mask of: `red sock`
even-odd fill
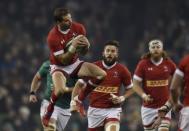
[[[46,126],[48,126],[48,123],[54,110],[54,106],[58,98],[57,94],[56,96],[54,92],[55,91],[52,91],[50,101],[45,114],[42,120],[43,124]]]
[[[87,96],[88,96],[90,92],[93,92],[91,91],[95,88],[89,86],[85,86],[87,87],[81,91],[78,97],[78,98],[80,101],[84,101]]]
[[[58,98],[58,95],[55,94],[54,89],[51,94],[50,103],[55,104]]]

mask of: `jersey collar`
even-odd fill
[[[163,60],[162,56],[161,59],[157,62],[156,62],[152,59],[150,59],[153,64],[157,66],[161,64]]]
[[[104,61],[102,61],[102,64],[104,68],[109,69],[113,68],[117,63],[116,61],[113,65],[110,66],[106,65]]]
[[[69,34],[67,33],[71,30],[69,29],[65,30],[67,31],[63,31],[61,30],[59,25],[57,25],[58,29],[59,32],[63,34]]]

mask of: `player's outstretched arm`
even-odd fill
[[[183,78],[179,75],[176,73],[175,72],[171,83],[170,89],[171,91],[171,101],[173,105],[173,109],[176,110],[176,111],[181,109],[182,107],[182,106],[179,101],[180,92],[182,88],[183,82]]]
[[[129,89],[127,89],[124,95],[125,99],[126,99],[135,93],[133,89],[131,88]]]
[[[37,100],[36,93],[39,88],[41,84],[41,77],[38,71],[33,78],[32,81],[30,91],[29,102],[33,102],[33,103],[37,102]]]

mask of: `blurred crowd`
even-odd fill
[[[119,41],[121,46],[120,55],[120,61],[127,66],[133,72],[140,57],[143,53],[147,51],[147,44],[151,39],[156,38],[163,40],[165,49],[173,60],[177,63],[181,57],[188,53],[189,49],[189,19],[188,15],[189,9],[189,0],[162,0],[158,1],[144,0],[140,1],[136,0],[66,0],[54,0],[50,1],[40,0],[1,0],[0,5],[0,62],[0,131],[41,131],[41,126],[39,116],[39,112],[40,102],[43,95],[43,89],[41,89],[37,95],[39,96],[39,100],[37,104],[32,104],[28,103],[29,90],[32,78],[35,73],[44,60],[48,59],[48,52],[46,41],[46,37],[49,30],[53,24],[53,10],[57,7],[68,7],[71,11],[74,20],[84,24],[87,30],[87,35],[91,43],[91,47],[90,51],[84,59],[88,61],[94,61],[100,59],[103,43],[109,40],[115,39]],[[140,112],[141,101],[138,97],[134,95],[123,104],[123,112],[121,118],[121,131],[142,131]],[[87,129],[87,120],[78,116],[73,116],[66,131],[86,131],[82,129]],[[172,123],[172,131],[176,131],[176,119],[174,119]],[[174,118],[177,116],[173,114]]]

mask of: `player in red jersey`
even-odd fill
[[[168,100],[170,95],[169,90],[169,85],[172,78],[172,76],[176,68],[176,66],[171,59],[167,57],[166,53],[163,49],[163,45],[162,41],[158,40],[153,40],[149,42],[149,52],[143,56],[141,60],[139,62],[135,71],[133,79],[133,88],[136,92],[137,94],[143,98],[143,102],[141,110],[142,119],[145,131],[154,131],[155,129],[156,128],[160,131],[168,131],[169,129],[171,116],[171,112],[169,111],[165,117],[161,118],[161,124],[157,127],[153,125],[157,122],[156,120],[160,119],[158,116],[158,111],[164,106],[171,108]]]
[[[103,81],[93,90],[90,90],[92,91],[89,96],[89,100],[88,119],[88,130],[91,131],[119,131],[120,125],[120,123],[119,125],[121,109],[120,104],[125,101],[126,98],[130,96],[133,92],[131,86],[132,88],[132,84],[131,75],[128,69],[123,65],[119,63],[118,62],[118,52],[119,44],[118,42],[113,40],[106,43],[104,48],[103,55],[103,60],[101,60],[94,63],[102,69],[106,71],[107,75]],[[82,94],[87,92],[84,92],[90,88],[86,87],[79,95],[78,97],[76,96],[79,101],[83,101],[90,91],[86,94]],[[120,90],[122,83],[125,87],[126,91],[124,95],[120,95]],[[75,92],[75,87],[73,93],[75,97]]]
[[[174,74],[173,79],[171,85],[171,101],[173,102],[173,106],[176,111],[180,111],[179,124],[179,131],[189,131],[189,55],[187,55],[180,61],[179,65]],[[183,97],[183,102],[182,100],[183,106],[181,103],[180,105],[179,98],[181,94]]]
[[[43,123],[44,125],[48,125],[48,123],[54,109],[54,105],[56,100],[58,99],[58,95],[67,91],[68,89],[65,84],[66,84],[66,77],[70,76],[73,77],[80,77],[87,76],[92,78],[94,79],[89,80],[88,85],[94,87],[94,86],[99,84],[102,79],[106,76],[106,72],[101,69],[97,66],[91,63],[81,61],[78,57],[78,45],[83,44],[87,44],[89,43],[86,37],[85,38],[86,32],[84,27],[82,24],[72,21],[71,15],[69,10],[65,8],[57,8],[54,12],[55,25],[50,31],[48,35],[47,40],[48,46],[50,50],[50,61],[51,73],[54,86],[54,90],[52,93],[50,102],[46,112],[43,118]],[[68,48],[68,43],[72,43],[71,44]]]

